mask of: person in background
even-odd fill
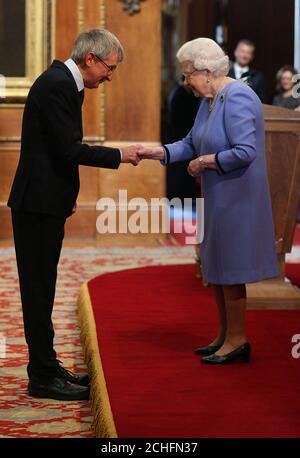
[[[298,74],[297,70],[293,66],[285,65],[279,69],[276,75],[276,83],[277,81],[276,90],[276,94],[273,98],[272,105],[281,107],[297,111],[300,111],[300,97],[297,98],[293,96],[293,88],[296,83],[292,80],[294,75]],[[297,214],[297,222],[300,223],[300,205]]]
[[[254,58],[255,52],[255,44],[251,41],[247,39],[241,39],[238,43],[234,52],[235,60],[231,65],[228,76],[233,78],[242,80],[248,84],[258,96],[262,103],[267,103],[267,98],[265,88],[265,79],[263,73],[252,68],[251,64]]]
[[[296,99],[293,95],[293,88],[296,83],[292,81],[293,76],[297,74],[297,70],[291,66],[285,65],[279,69],[276,75],[276,83],[277,81],[276,90],[276,94],[273,99],[272,105],[294,110],[300,111],[300,97]]]
[[[169,94],[166,101],[166,126],[165,143],[172,143],[186,136],[192,127],[199,107],[199,99],[195,97],[190,89],[185,85],[182,77],[176,81]],[[196,190],[195,179],[188,174],[187,169],[189,161],[181,161],[167,166],[167,196],[169,200],[175,197],[179,197],[180,199],[196,197]]]

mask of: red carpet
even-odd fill
[[[300,360],[291,357],[292,335],[300,333],[300,311],[249,310],[248,315],[248,337],[252,345],[253,355],[250,363],[215,367],[200,364],[200,359],[192,353],[194,348],[208,343],[215,336],[217,325],[215,305],[210,288],[204,288],[194,275],[195,265],[176,265],[151,267],[127,270],[100,276],[87,283],[93,309],[104,374],[117,437],[300,437],[300,397],[299,392],[300,370]]]
[[[291,283],[299,288],[300,288],[300,264],[292,263],[294,264],[288,263],[286,263],[285,266],[285,275],[291,282]]]

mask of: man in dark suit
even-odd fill
[[[255,49],[255,45],[252,41],[245,39],[241,39],[238,43],[234,53],[235,58],[235,62],[232,63],[228,75],[229,76],[236,79],[240,79],[246,82],[256,93],[260,99],[262,103],[267,103],[267,99],[265,89],[265,81],[264,77],[262,73],[250,67],[250,65],[254,58]]]
[[[185,84],[181,77],[175,84],[169,94],[166,101],[166,133],[162,143],[171,143],[180,140],[186,136],[192,127],[199,107],[199,99],[195,97],[191,91]],[[178,197],[182,199],[187,198],[196,198],[196,186],[195,179],[188,174],[187,169],[189,161],[180,161],[167,166],[167,196],[170,201],[173,197]]]
[[[77,375],[65,369],[56,358],[56,353],[53,346],[54,332],[51,318],[54,299],[58,265],[64,233],[64,223],[74,210],[79,189],[79,165],[117,169],[122,162],[138,165],[138,144],[120,149],[83,144],[81,105],[83,101],[84,88],[97,88],[100,83],[112,80],[114,71],[123,59],[124,52],[122,46],[116,37],[105,29],[94,29],[80,34],[75,42],[71,57],[65,63],[55,60],[49,68],[39,76],[31,88],[24,109],[20,158],[8,203],[11,208],[23,314],[25,336],[29,351],[29,363],[27,367],[29,379],[28,391],[31,396],[67,400],[87,399],[89,395],[89,377],[85,375]]]

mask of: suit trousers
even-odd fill
[[[58,365],[54,348],[54,331],[51,317],[53,308],[57,275],[57,268],[64,236],[64,226],[66,218],[57,217],[45,214],[17,211],[12,210],[12,220],[21,297],[25,336],[29,352],[29,362],[27,368],[28,375],[50,376],[55,372]]]

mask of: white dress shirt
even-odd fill
[[[68,67],[72,74],[76,83],[78,90],[78,92],[82,91],[84,88],[84,83],[83,78],[79,69],[76,63],[70,58],[63,63]]]
[[[241,67],[238,63],[234,63],[234,70],[236,77],[236,79],[240,79],[243,73],[248,72],[249,70],[249,66],[247,66]]]

